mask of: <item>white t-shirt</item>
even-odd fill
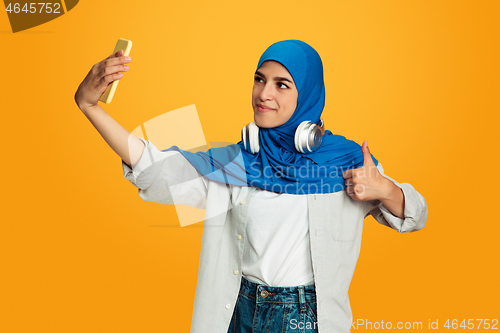
[[[228,192],[228,185],[202,177],[183,155],[175,151],[161,152],[149,141],[139,138],[147,145],[133,170],[122,161],[124,177],[136,187],[141,200],[168,205],[183,205],[206,210],[201,247],[191,332],[214,332],[226,333],[237,301],[241,280],[243,256],[248,236],[246,232],[249,205],[259,208],[260,204],[253,205],[256,192],[256,187],[230,186]],[[394,216],[379,200],[363,201],[354,201],[343,191],[319,195],[307,194],[307,205],[297,211],[306,214],[309,228],[311,258],[315,274],[314,281],[316,287],[318,324],[322,332],[349,332],[353,318],[349,301],[348,289],[359,257],[364,219],[370,214],[381,224],[403,233],[413,232],[424,228],[429,214],[425,198],[409,183],[399,183],[385,174],[381,163],[376,166],[380,173],[404,191],[404,219]],[[287,211],[277,215],[285,222],[284,214],[300,205],[286,205]],[[231,197],[233,205],[231,209],[227,209]],[[277,211],[283,208],[272,204]],[[276,251],[291,254],[290,250]],[[266,210],[267,215],[273,210]],[[305,268],[299,264],[295,267]]]
[[[251,281],[272,286],[293,286],[313,284],[314,280],[311,258],[308,217],[307,195],[295,195],[284,193],[275,193],[258,188],[248,208],[246,232],[247,237],[242,262],[242,274]]]

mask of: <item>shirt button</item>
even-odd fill
[[[241,237],[243,236],[239,235],[236,237],[240,240],[243,238]]]
[[[233,272],[236,276],[239,272],[237,269],[233,271]]]
[[[239,203],[242,205],[245,204],[245,200],[243,200]]]
[[[225,308],[226,306],[226,309],[228,309],[230,308],[230,304],[226,304]]]

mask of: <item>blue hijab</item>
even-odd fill
[[[318,123],[324,108],[325,100],[325,92],[322,61],[318,53],[308,44],[299,40],[284,40],[273,44],[263,53],[258,62],[257,69],[267,60],[274,60],[286,67],[293,79],[298,91],[297,106],[292,116],[285,124],[272,128],[259,128],[259,139],[260,151],[254,155],[246,151],[242,141],[225,147],[213,148],[205,152],[192,153],[173,146],[162,151],[176,150],[180,152],[202,175],[214,181],[241,186],[253,186],[277,193],[300,194],[331,193],[343,190],[345,186],[342,175],[345,170],[363,167],[364,159],[360,145],[340,135],[335,135],[326,129],[320,147],[315,152],[304,154],[295,150],[294,139],[295,131],[301,122],[306,120]],[[379,162],[372,156],[376,166]]]

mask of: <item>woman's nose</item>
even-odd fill
[[[262,89],[259,95],[259,96],[261,99],[262,100],[267,100],[271,98],[272,98],[273,93],[271,84],[266,84]]]

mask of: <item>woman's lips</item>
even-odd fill
[[[272,111],[275,109],[266,108],[259,106],[258,105],[258,110],[261,112],[267,112]]]

